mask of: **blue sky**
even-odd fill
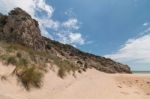
[[[143,29],[142,25],[146,22],[150,22],[150,1],[148,0],[136,0],[138,1],[132,0],[64,0],[52,0],[48,2],[55,8],[55,12],[53,18],[59,20],[65,20],[66,18],[64,12],[71,8],[75,15],[82,24],[80,30],[81,33],[85,36],[86,36],[86,39],[92,41],[92,43],[84,46],[80,46],[81,49],[87,51],[100,55],[104,55],[115,51],[119,48],[121,44],[125,43],[125,41],[138,35],[139,32]]]
[[[63,13],[69,9],[71,9],[72,10],[74,14],[73,14],[82,24],[81,23],[80,33],[85,36],[87,41],[84,42],[86,42],[91,41],[92,42],[78,47],[83,50],[89,52],[99,55],[106,55],[114,53],[120,49],[129,39],[136,38],[140,37],[141,35],[148,34],[149,33],[142,33],[149,27],[145,25],[148,25],[150,21],[150,0],[64,0],[52,0],[48,3],[52,4],[55,9],[54,18],[55,19],[60,20],[62,21],[66,19],[66,17]],[[122,62],[131,65],[132,69],[137,70],[150,70],[150,64],[141,63],[135,62],[131,58],[131,61],[120,61]],[[139,49],[135,49],[135,51],[137,50]]]
[[[150,70],[150,44],[149,46],[150,40],[150,0],[25,0],[27,1],[21,0],[20,1],[14,0],[13,2],[10,0],[0,0],[1,2],[0,4],[1,12],[7,14],[7,12],[15,7],[20,7],[25,10],[32,15],[32,17],[38,20],[40,25],[41,30],[43,35],[59,41],[63,43],[68,43],[84,51],[99,55],[105,56],[111,58],[115,60],[131,66],[132,70]]]

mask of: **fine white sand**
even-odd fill
[[[81,73],[83,74],[76,74],[76,77],[70,76],[65,77],[67,78],[62,79],[57,76],[56,72],[49,70],[49,72],[45,74],[43,85],[41,89],[33,89],[29,91],[27,91],[22,87],[20,83],[17,82],[17,78],[15,76],[11,76],[10,73],[13,71],[14,67],[12,66],[4,66],[4,65],[0,63],[0,77],[5,75],[7,78],[7,80],[0,80],[0,99],[150,99],[150,75],[148,74],[108,74],[92,69],[90,69],[86,72]]]

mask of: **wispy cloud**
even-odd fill
[[[136,66],[140,66],[142,63],[142,66],[149,66],[150,64],[150,27],[147,28],[147,29],[143,31],[144,32],[142,33],[146,35],[144,35],[141,36],[136,38],[130,39],[123,45],[122,44],[122,48],[115,52],[115,53],[107,55],[104,56],[111,58],[112,58],[118,61],[129,64],[130,66],[130,63],[134,64]],[[146,34],[145,33],[148,33]]]
[[[19,7],[21,8],[30,14],[34,19],[38,20],[41,31],[43,36],[44,36],[54,39],[52,38],[57,38],[56,40],[64,41],[64,43],[66,43],[74,45],[80,45],[84,44],[84,39],[81,33],[78,31],[80,27],[80,23],[76,17],[74,16],[73,15],[73,11],[69,9],[65,13],[69,18],[65,22],[61,22],[58,20],[53,20],[53,18],[52,17],[55,11],[55,10],[51,5],[47,4],[46,0],[0,0],[0,12],[4,14],[8,14],[9,11],[17,7]],[[52,37],[52,33],[49,33],[48,30],[51,30],[55,32]],[[42,13],[40,15],[36,14],[38,13]],[[71,36],[74,35],[74,37]],[[61,33],[61,37],[60,35]],[[58,37],[55,37],[56,36]]]
[[[35,4],[33,0],[0,0],[1,4],[0,2],[0,12],[4,14],[8,14],[9,11],[16,7],[20,7],[26,11],[31,15],[32,15],[32,18],[34,16],[35,12]]]
[[[69,19],[61,23],[59,28],[58,32],[55,33],[57,34],[59,41],[60,41],[65,44],[70,44],[74,46],[79,45],[84,45],[85,43],[85,39],[81,33],[79,32],[80,26],[80,22],[76,19],[78,18],[72,17],[69,18]]]
[[[68,32],[67,34],[65,33],[58,33],[58,37],[60,38],[59,42],[60,41],[65,44],[69,44],[74,45],[72,46],[76,47],[76,45],[81,45],[85,44],[85,41],[80,33],[72,33]],[[68,42],[69,42],[70,43],[68,43]]]
[[[143,23],[143,26],[148,26],[149,24],[150,23],[147,22]]]
[[[46,25],[47,27],[47,22],[43,21],[47,19],[48,20],[50,21],[48,23],[51,24],[52,29],[54,27],[55,29],[55,22],[51,19],[51,15],[52,16],[54,11],[53,7],[47,4],[46,4],[45,0],[0,0],[1,4],[0,2],[0,12],[4,14],[8,14],[8,12],[17,7],[19,7],[26,11],[27,12],[35,19],[39,21],[40,27],[42,31],[43,29],[42,33],[45,37],[45,31],[46,31],[45,27]],[[37,16],[36,13],[39,12],[41,12],[39,11],[46,13],[41,16]],[[46,22],[44,23],[41,22]]]
[[[51,17],[54,11],[53,7],[47,4],[46,4],[45,0],[32,0],[34,1],[36,10],[43,11],[45,11],[47,13],[48,17]]]
[[[76,15],[73,10],[73,8],[68,8],[70,9],[67,9],[64,13],[66,16],[71,17],[76,17]]]
[[[69,38],[72,44],[73,43],[80,43],[78,44],[83,45],[85,43],[84,39],[83,39],[81,34],[79,33],[71,33],[69,34]]]
[[[79,29],[79,23],[77,19],[75,18],[71,18],[66,21],[67,22],[62,23],[62,25],[64,28],[73,29]]]

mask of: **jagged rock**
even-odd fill
[[[45,49],[45,44],[40,33],[40,28],[39,30],[38,22],[36,20],[32,19],[30,15],[21,9],[20,8],[16,8],[10,12],[8,16],[1,16],[0,19],[1,24],[3,28],[1,29],[0,30],[0,38],[1,40],[5,40],[9,42],[13,42],[22,43],[20,44],[24,45],[28,47],[31,47],[35,49]]]

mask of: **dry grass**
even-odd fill
[[[40,70],[47,71],[46,68],[46,63],[52,62],[57,65],[59,69],[58,72],[58,76],[62,78],[64,78],[67,74],[74,73],[75,73],[76,70],[79,70],[79,68],[70,62],[66,60],[62,60],[62,59],[52,54],[48,51],[36,51],[30,48],[28,48],[18,44],[15,44],[3,42],[0,41],[0,48],[4,49],[3,52],[0,53],[0,60],[5,62],[8,66],[10,64],[16,66],[16,68],[14,72],[12,73],[16,74],[19,79],[19,80],[24,86],[27,90],[29,90],[31,86],[32,87],[40,88],[42,81],[43,75],[44,77],[43,72],[38,71]],[[40,69],[39,67],[40,65]]]
[[[3,81],[6,81],[7,80],[7,76],[6,75],[2,75],[1,77],[0,75],[0,79]]]
[[[22,82],[22,85],[28,90],[30,90],[31,87],[39,88],[43,85],[42,84],[43,73],[38,70],[34,67],[26,67],[28,68],[23,68],[21,72],[19,72],[21,73],[17,75],[19,79],[20,82]]]

